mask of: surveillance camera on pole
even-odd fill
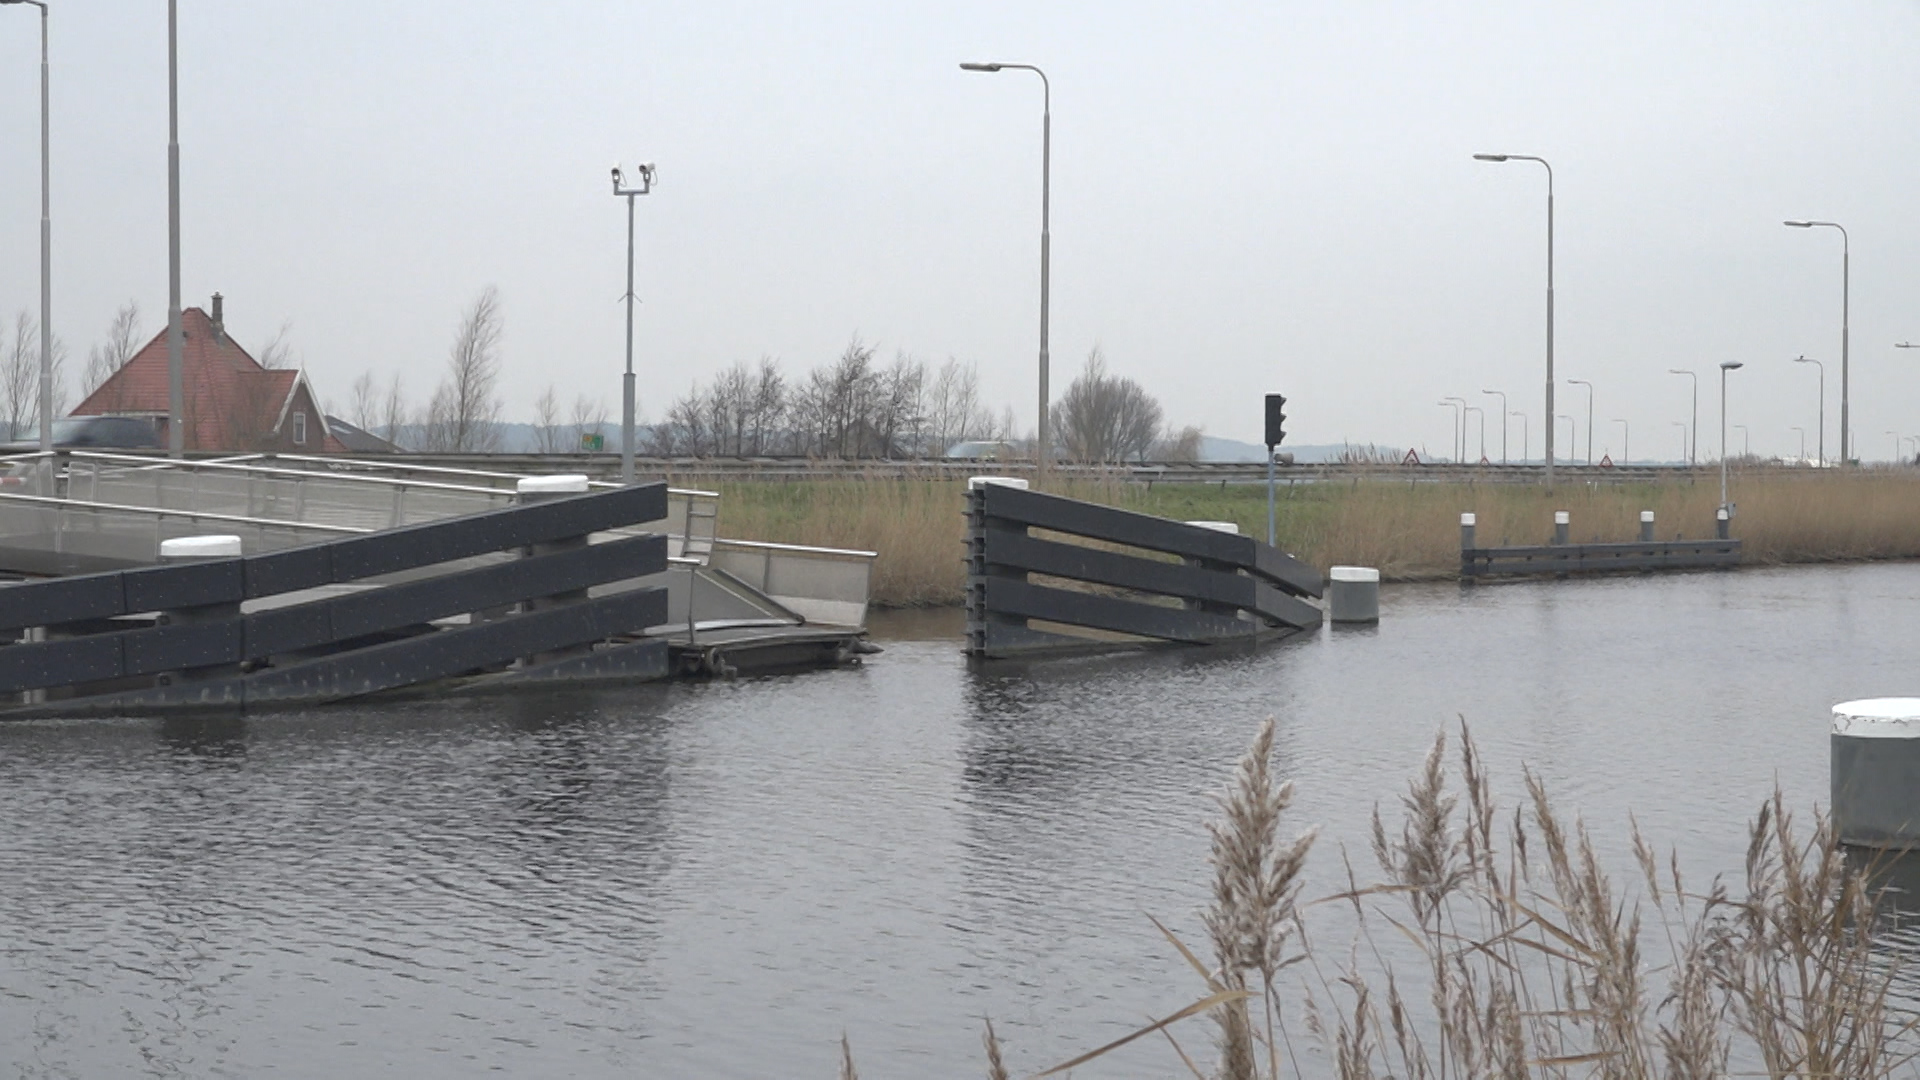
[[[635,379],[633,369],[634,257],[634,197],[650,194],[655,179],[655,165],[650,162],[637,165],[638,181],[636,186],[628,187],[623,169],[617,165],[610,170],[615,197],[626,197],[628,204],[628,246],[626,303],[627,307],[625,372],[623,377],[622,452],[622,484],[630,484],[634,482],[635,404]]]

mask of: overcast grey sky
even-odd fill
[[[1541,154],[1557,173],[1558,373],[1598,385],[1596,449],[1620,453],[1618,416],[1631,422],[1635,457],[1677,455],[1688,384],[1668,367],[1702,371],[1702,451],[1717,443],[1717,363],[1741,359],[1730,407],[1760,453],[1795,453],[1794,424],[1815,428],[1815,373],[1797,354],[1827,360],[1830,452],[1838,446],[1841,238],[1835,231],[1784,229],[1782,218],[1836,219],[1852,232],[1853,426],[1863,457],[1890,456],[1889,429],[1920,435],[1920,351],[1891,348],[1920,335],[1920,3],[1908,0],[1813,3],[1319,3],[671,3],[180,0],[184,287],[189,306],[223,291],[233,332],[254,348],[285,321],[320,394],[342,403],[360,371],[400,372],[418,400],[437,378],[461,306],[492,282],[504,299],[507,415],[524,420],[541,388],[602,396],[618,413],[625,215],[607,180],[615,162],[657,161],[660,187],[640,204],[637,366],[644,415],[732,361],[772,354],[797,372],[834,357],[856,332],[883,351],[978,362],[988,394],[1031,424],[1035,405],[1041,96],[1030,73],[963,74],[962,59],[1041,64],[1053,79],[1053,380],[1058,393],[1093,345],[1162,400],[1170,420],[1257,441],[1260,393],[1287,392],[1293,441],[1448,446],[1453,424],[1438,398],[1504,388],[1541,444],[1545,177],[1537,165],[1475,163],[1473,151]],[[164,325],[166,302],[166,60],[164,0],[53,0],[54,324],[80,365],[121,302],[138,299],[150,333]],[[34,8],[0,7],[0,312],[38,309],[38,37]],[[1560,407],[1585,429],[1585,389],[1561,385]]]

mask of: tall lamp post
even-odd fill
[[[1726,443],[1727,417],[1727,397],[1726,390],[1728,373],[1744,366],[1741,361],[1725,361],[1720,364],[1721,380],[1721,507],[1728,510],[1731,518],[1731,508],[1728,503],[1727,490],[1727,466]]]
[[[48,31],[49,8],[42,0],[0,0],[0,4],[28,3],[40,9],[41,37],[41,144],[40,149],[41,183],[40,264],[40,339],[41,352],[38,393],[39,433],[39,449],[44,452],[52,449],[51,430],[53,406],[52,381],[52,341],[50,283],[50,129]],[[10,439],[17,433],[9,432]]]
[[[1530,437],[1529,426],[1526,414],[1522,411],[1516,410],[1509,415],[1517,416],[1522,420],[1523,428],[1523,451],[1522,460],[1523,464],[1529,459],[1530,447]]]
[[[1437,403],[1442,407],[1448,407],[1451,411],[1451,417],[1454,422],[1452,443],[1450,447],[1450,454],[1455,455],[1455,462],[1458,463],[1459,448],[1462,444],[1463,414],[1456,399],[1444,399]]]
[[[183,457],[185,439],[183,365],[184,332],[182,322],[181,300],[178,113],[177,104],[177,0],[168,0],[169,137],[168,150],[169,282],[169,299],[167,339],[169,400],[168,443],[170,457]]]
[[[1501,432],[1502,466],[1506,466],[1508,462],[1507,437],[1509,425],[1506,394],[1500,391],[1483,389],[1482,394],[1497,396],[1501,399],[1502,428]]]
[[[1819,467],[1824,467],[1824,366],[1820,361],[1803,355],[1795,358],[1795,362],[1811,363],[1815,365],[1818,370],[1819,386],[1819,416],[1817,446],[1817,451]]]
[[[1466,436],[1465,417],[1468,406],[1465,399],[1457,396],[1448,396],[1442,399],[1460,409],[1456,439],[1455,460],[1459,463],[1464,463],[1466,455]]]
[[[1843,238],[1843,304],[1841,377],[1840,462],[1843,466],[1851,459],[1849,395],[1849,365],[1848,360],[1850,276],[1850,239],[1844,227],[1832,221],[1788,220],[1783,225],[1798,228],[1831,227],[1839,231]]]
[[[636,402],[635,377],[633,369],[633,344],[635,293],[634,282],[634,261],[635,197],[649,194],[655,178],[655,167],[650,162],[637,166],[638,183],[628,187],[622,168],[615,166],[611,171],[613,193],[618,197],[625,197],[628,205],[628,243],[627,260],[625,369],[623,377],[623,400],[621,453],[622,483],[630,486],[634,481]]]
[[[1478,414],[1481,456],[1477,464],[1486,460],[1485,441],[1485,428],[1484,409],[1466,404],[1462,411]],[[1464,441],[1464,429],[1463,431],[1463,443]],[[1464,457],[1464,445],[1463,447],[1463,459]]]
[[[1688,462],[1689,448],[1689,438],[1690,430],[1685,421],[1671,421],[1671,426],[1679,426],[1682,430],[1682,452],[1679,458],[1684,465]]]
[[[1627,419],[1615,418],[1613,422],[1621,423],[1623,431],[1623,453],[1620,464],[1624,467],[1630,463],[1630,431]]]
[[[1800,445],[1799,462],[1804,463],[1805,459],[1804,448],[1805,450],[1805,428],[1798,426],[1793,426],[1789,429],[1798,433],[1800,437]]]
[[[1684,425],[1691,434],[1691,440],[1686,452],[1682,456],[1690,468],[1697,465],[1698,388],[1696,372],[1683,369],[1669,369],[1669,373],[1688,376],[1692,384],[1691,410],[1692,420],[1690,425]]]
[[[1589,417],[1585,464],[1591,466],[1593,462],[1591,455],[1594,423],[1593,425],[1593,385],[1590,381],[1579,379],[1568,379],[1569,384],[1586,386],[1588,393]]]
[[[1040,306],[1038,444],[1036,448],[1036,471],[1042,478],[1047,473],[1050,451],[1049,337],[1050,209],[1050,81],[1038,66],[1018,63],[963,63],[959,66],[965,71],[990,73],[1005,70],[1027,70],[1039,76],[1043,85],[1043,150],[1042,219],[1040,273]]]
[[[1546,364],[1545,393],[1546,438],[1544,483],[1550,489],[1553,483],[1554,409],[1554,285],[1553,230],[1554,208],[1553,173],[1550,164],[1543,158],[1530,155],[1502,154],[1474,154],[1476,160],[1491,162],[1530,161],[1539,163],[1546,169],[1548,185],[1547,204]]]
[[[1750,445],[1750,432],[1747,425],[1743,424],[1736,424],[1732,426],[1741,432],[1743,437],[1743,458],[1751,458]]]

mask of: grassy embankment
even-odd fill
[[[1458,569],[1458,514],[1476,512],[1481,544],[1545,542],[1554,510],[1570,510],[1575,541],[1636,538],[1640,510],[1655,511],[1658,536],[1711,536],[1719,479],[1704,472],[1697,478],[1642,484],[1564,485],[1550,495],[1536,485],[1362,481],[1299,485],[1279,491],[1279,545],[1323,570],[1336,563],[1379,567],[1385,579],[1402,581],[1450,578]],[[882,607],[959,604],[963,588],[962,483],[948,480],[877,479],[857,481],[722,484],[722,535],[769,541],[866,549],[879,552],[872,597]],[[1920,473],[1903,470],[1733,476],[1732,497],[1739,507],[1732,534],[1743,540],[1748,564],[1920,558]],[[1265,536],[1264,485],[1142,484],[1078,481],[1050,487],[1060,494],[1181,520],[1233,520],[1249,535]]]

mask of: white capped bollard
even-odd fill
[[[1461,538],[1462,551],[1475,549],[1475,535],[1477,520],[1476,514],[1472,512],[1463,512],[1460,516]]]
[[[1002,486],[1024,490],[1029,490],[1029,480],[1023,478],[994,476],[975,476],[968,479],[968,490],[974,490],[988,486]]]
[[[1554,511],[1554,531],[1552,543],[1562,545],[1568,543],[1570,527],[1570,512],[1564,510]]]
[[[526,503],[540,498],[585,493],[589,490],[589,481],[587,476],[580,474],[562,474],[546,476],[522,477],[516,483],[516,491]]]
[[[1183,524],[1195,527],[1231,534],[1238,535],[1240,530],[1237,524],[1233,522],[1213,521],[1187,521]]]
[[[1640,525],[1640,541],[1645,542],[1653,542],[1654,536],[1655,513],[1650,510],[1642,510],[1639,517]]]
[[[1330,568],[1327,596],[1330,621],[1337,623],[1370,623],[1379,621],[1379,571],[1375,568],[1351,566],[1335,566]]]
[[[1879,698],[1844,702],[1833,706],[1830,745],[1831,814],[1837,836],[1843,844],[1898,850],[1920,847],[1920,698]]]
[[[242,556],[242,538],[236,535],[209,535],[171,538],[160,541],[158,554],[161,562],[169,562],[196,559]]]

